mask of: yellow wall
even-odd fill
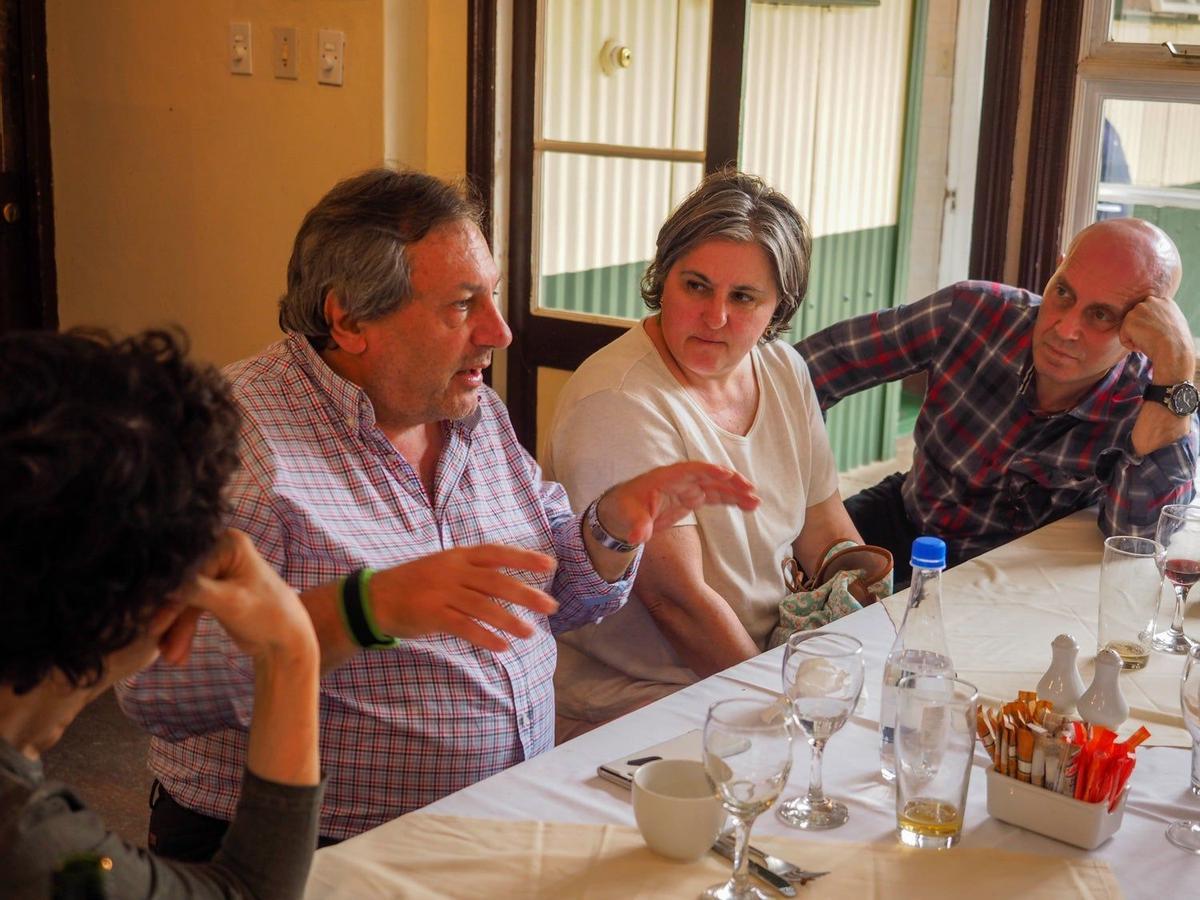
[[[192,336],[197,354],[222,364],[255,351],[278,337],[275,309],[294,233],[304,212],[335,180],[384,161],[461,176],[465,157],[466,0],[240,0],[194,3],[139,0],[49,0],[46,11],[60,321],[63,327],[94,323],[125,332],[157,324],[180,323]],[[348,36],[344,87],[316,84],[316,33],[319,28],[340,28]],[[270,59],[272,26],[296,26],[300,57],[298,81],[274,79]],[[229,21],[250,21],[253,31],[254,75],[230,75],[225,51]]]

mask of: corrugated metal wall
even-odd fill
[[[792,325],[794,339],[849,317],[896,304],[893,292],[898,234],[897,223],[912,5],[908,0],[885,0],[875,8],[752,5],[747,61],[742,165],[786,193],[808,218],[815,237],[809,295]],[[840,468],[847,469],[889,456],[894,427],[884,387],[845,400],[828,413],[827,425]]]

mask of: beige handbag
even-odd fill
[[[768,648],[783,644],[792,632],[817,628],[892,594],[893,559],[891,553],[883,547],[857,544],[847,538],[832,543],[821,556],[822,563],[814,576],[806,579],[794,558],[786,558],[782,564],[785,584],[790,593],[780,604],[780,622],[769,637]]]

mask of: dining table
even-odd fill
[[[823,759],[824,791],[849,807],[849,822],[829,831],[801,832],[784,825],[770,809],[753,826],[751,842],[812,870],[831,873],[796,889],[798,896],[895,898],[1045,896],[1200,897],[1200,857],[1175,848],[1163,836],[1169,822],[1182,818],[1200,820],[1200,800],[1190,792],[1190,739],[1179,710],[1179,683],[1185,657],[1154,652],[1144,670],[1119,675],[1132,716],[1118,731],[1122,738],[1143,723],[1153,735],[1137,752],[1121,827],[1110,840],[1089,852],[988,816],[986,774],[991,762],[979,748],[972,763],[961,841],[948,851],[902,848],[896,836],[895,791],[879,771],[879,701],[883,666],[908,599],[903,592],[824,626],[861,640],[866,671],[864,694],[848,723],[829,740]],[[712,853],[691,864],[659,858],[645,847],[637,833],[629,788],[599,778],[597,767],[702,728],[710,704],[731,697],[770,697],[780,692],[782,648],[775,648],[709,677],[425,807],[316,854],[306,892],[309,898],[418,897],[695,897],[699,889],[728,877],[729,864]],[[1098,588],[1103,542],[1094,511],[1085,509],[942,573],[941,601],[949,651],[958,675],[977,686],[981,705],[998,704],[1034,687],[1051,661],[1051,641],[1060,633],[1072,634],[1080,646],[1079,666],[1085,685],[1090,682],[1096,653]],[[784,798],[805,792],[809,776],[810,748],[798,737]],[[1184,629],[1200,635],[1194,609],[1189,608]],[[1164,599],[1158,616],[1164,623],[1171,615]]]

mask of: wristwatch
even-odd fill
[[[1148,385],[1145,389],[1143,396],[1145,400],[1160,402],[1170,411],[1180,417],[1192,415],[1200,405],[1200,396],[1195,385],[1188,381],[1184,381],[1173,385]]]
[[[598,511],[599,503],[603,496],[592,502],[585,512],[584,519],[587,526],[596,540],[601,546],[618,553],[631,553],[640,545],[629,543],[611,534],[599,520]]]

